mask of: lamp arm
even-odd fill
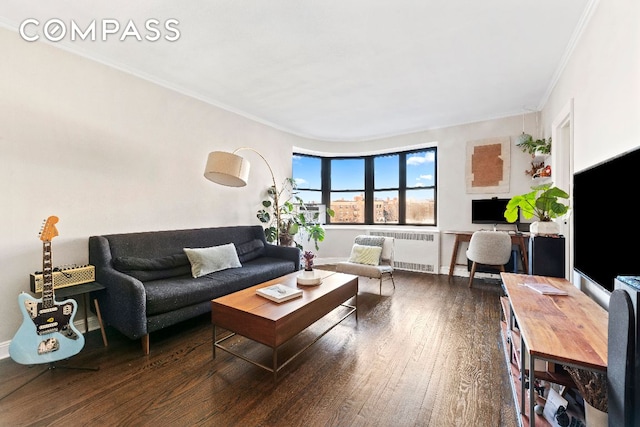
[[[266,165],[270,173],[272,179],[272,183],[274,190],[274,197],[276,220],[276,242],[279,246],[280,242],[280,232],[279,234],[280,226],[280,220],[279,199],[279,195],[274,174],[272,169],[270,165],[266,159],[261,153],[254,149],[250,147],[241,147],[234,150],[233,153],[234,155],[240,151],[245,150],[251,151],[258,155],[262,159]]]

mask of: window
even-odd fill
[[[296,182],[298,190],[298,196],[304,201],[307,206],[319,205],[322,204],[322,159],[318,157],[299,155],[294,154],[292,164],[293,177]]]
[[[334,210],[335,216],[329,220],[334,224],[361,224],[436,225],[436,198],[437,192],[436,181],[436,147],[418,150],[359,157],[324,157],[294,154],[293,163],[293,172],[302,198],[305,202],[322,203]]]
[[[435,161],[435,150],[426,150],[406,154],[406,191],[405,196],[406,218],[406,223],[417,224],[431,224],[435,225],[435,195],[436,191],[435,180],[436,176]]]
[[[400,156],[397,154],[373,157],[373,224],[399,224],[399,219],[400,162]]]
[[[361,158],[338,158],[330,160],[330,189],[330,200],[329,207],[336,213],[330,221],[334,223],[364,223],[365,219],[364,193],[365,191],[365,161]]]

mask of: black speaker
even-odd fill
[[[565,237],[530,236],[529,240],[528,257],[529,270],[527,274],[534,275],[560,277],[565,277]]]
[[[608,395],[608,421],[610,426],[631,427],[636,426],[634,409],[635,403],[635,374],[635,334],[636,318],[629,293],[621,289],[615,289],[611,295],[609,305],[608,340],[608,364],[607,373]]]
[[[518,269],[519,249],[512,249],[510,258],[507,264],[505,264],[505,271],[508,272],[518,273]],[[499,274],[501,271],[497,268],[481,264],[478,264],[476,268],[476,272],[486,273],[490,273]],[[468,270],[470,273],[473,264],[471,260],[467,259],[467,264]]]
[[[614,281],[614,290],[611,296],[609,306],[609,334],[608,371],[612,377],[609,381],[609,392],[614,394],[614,402],[609,403],[614,405],[613,419],[618,420],[622,424],[611,424],[612,416],[609,417],[611,426],[617,425],[624,426],[637,426],[640,422],[640,316],[638,310],[640,306],[640,276],[618,276]],[[628,405],[629,396],[622,394],[624,390],[628,390],[628,382],[623,389],[619,370],[623,368],[632,371],[631,394],[632,403]],[[630,342],[634,343],[631,353],[626,352],[622,347],[615,348],[611,346],[619,345],[619,335],[624,336],[625,332],[632,334]],[[629,326],[619,321],[621,316],[618,312],[626,313],[626,307],[630,300],[632,313]],[[623,291],[628,295],[628,299],[618,296],[614,298],[614,294]],[[628,356],[626,361],[621,360],[620,353],[624,353]],[[612,327],[617,328],[618,332],[610,330]],[[616,391],[612,391],[612,387],[617,388]],[[629,415],[629,405],[632,409]],[[621,401],[615,400],[624,397]]]

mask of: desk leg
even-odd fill
[[[90,302],[89,299],[89,294],[85,292],[84,297],[84,318],[85,330],[85,334],[89,332],[88,323],[88,306]]]
[[[103,322],[101,315],[101,313],[97,299],[94,299],[94,305],[96,309],[96,313],[100,328],[104,346],[108,348],[108,343],[104,327]]]
[[[460,238],[456,233],[455,240],[452,255],[450,265],[448,279],[451,280],[457,260],[458,251],[460,242]]]
[[[513,346],[514,348],[513,339],[514,317],[513,310],[509,301],[509,317],[507,335],[509,342],[509,365],[513,363]]]
[[[529,407],[529,413],[530,427],[535,427],[535,421],[536,417],[535,410],[536,401],[534,383],[535,385],[535,359],[533,355],[529,353]]]
[[[527,246],[524,237],[520,236],[519,241],[520,251],[522,259],[523,266],[524,272],[525,274],[529,274],[528,263],[528,259]]]
[[[520,369],[520,373],[521,391],[520,389],[521,397],[521,404],[520,411],[521,415],[525,415],[526,401],[526,394],[525,389],[526,391],[525,382],[526,384],[525,367],[526,359],[525,354],[527,350],[526,345],[523,338],[521,333],[520,358],[521,358]]]

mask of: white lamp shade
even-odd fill
[[[234,187],[241,187],[246,185],[249,175],[250,167],[250,163],[242,157],[232,153],[217,151],[209,153],[204,175],[206,179],[222,185]]]

